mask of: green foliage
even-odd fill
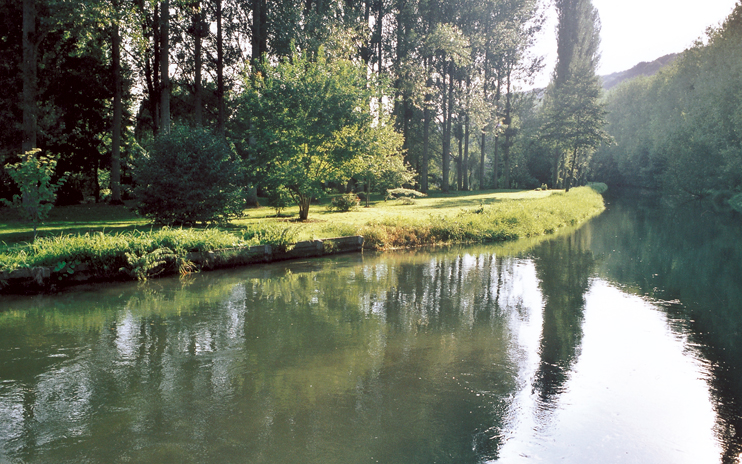
[[[721,27],[709,30],[707,44],[699,42],[682,53],[672,64],[651,77],[634,79],[623,83],[608,94],[607,103],[609,112],[607,129],[616,139],[617,145],[602,147],[596,157],[595,169],[600,177],[606,181],[651,188],[661,188],[666,192],[687,194],[700,197],[710,190],[733,190],[742,187],[742,143],[739,132],[742,122],[742,94],[739,90],[742,82],[742,5],[738,4]]]
[[[230,146],[224,139],[204,129],[177,126],[169,132],[156,138],[151,149],[135,162],[134,176],[137,184],[135,191],[138,202],[137,209],[138,213],[161,224],[171,225],[224,222],[242,213],[244,207],[243,174],[239,160]]]
[[[307,220],[310,201],[323,195],[323,184],[333,181],[344,182],[374,160],[394,156],[400,156],[401,139],[391,126],[384,108],[372,109],[369,104],[374,97],[388,93],[383,85],[367,78],[365,65],[361,62],[338,58],[328,58],[321,47],[314,57],[299,53],[274,65],[266,64],[252,73],[244,82],[245,89],[240,100],[239,121],[244,130],[239,133],[257,179],[267,188],[274,189],[282,186],[289,190],[300,209],[300,220]]]
[[[163,267],[167,263],[165,256],[172,253],[172,250],[165,248],[158,248],[150,252],[134,253],[125,253],[127,261],[127,266],[121,268],[121,271],[125,272],[141,281],[145,281],[150,277],[154,276],[163,271]]]
[[[556,185],[559,177],[564,178],[564,186],[567,191],[573,186],[580,172],[585,170],[594,152],[601,144],[610,142],[610,137],[604,129],[606,122],[605,104],[601,100],[602,89],[596,70],[599,57],[599,37],[600,25],[596,10],[590,1],[572,0],[558,0],[556,4],[559,17],[559,25],[557,30],[558,56],[553,82],[547,91],[547,98],[545,104],[545,123],[542,129],[547,138],[551,141],[557,154],[552,167],[552,184]],[[558,176],[560,170],[564,175]]]
[[[12,202],[0,198],[2,203],[18,210],[24,220],[32,225],[35,239],[38,225],[44,222],[53,206],[57,191],[65,181],[65,175],[56,182],[51,182],[57,162],[55,157],[39,155],[40,149],[35,149],[18,156],[23,159],[19,162],[6,166],[7,171],[22,193],[13,197]]]
[[[605,193],[608,189],[608,187],[605,183],[595,182],[589,182],[586,187],[589,187],[596,191],[597,193],[601,194]]]
[[[291,194],[289,190],[282,186],[278,186],[271,189],[267,192],[268,204],[276,211],[276,216],[280,216],[282,211],[286,208],[292,205],[292,198]]]
[[[41,237],[32,244],[15,246],[0,254],[0,271],[28,267],[45,266],[54,268],[59,266],[61,262],[70,263],[85,263],[102,275],[116,275],[120,269],[128,266],[127,253],[143,256],[161,248],[166,248],[180,254],[188,252],[205,251],[233,247],[247,244],[242,239],[230,233],[214,229],[176,229],[165,228],[156,231],[146,232],[137,231],[113,234],[95,233],[88,233],[81,235],[62,235],[54,237]]]
[[[275,251],[287,251],[295,242],[298,235],[298,229],[294,226],[284,226],[273,224],[261,224],[246,228],[241,233],[243,240],[250,243],[271,245]]]
[[[348,194],[343,194],[333,197],[330,203],[327,207],[328,211],[347,212],[356,209],[360,204],[360,198],[354,193],[346,193]]]

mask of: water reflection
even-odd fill
[[[542,337],[539,349],[540,357],[540,364],[535,376],[533,387],[538,393],[544,413],[554,408],[555,400],[564,389],[574,362],[579,355],[583,331],[582,327],[585,298],[593,271],[594,261],[589,246],[588,234],[578,232],[567,238],[544,243],[534,254],[539,257],[535,260],[537,274],[544,300]]]
[[[165,279],[143,285],[107,285],[36,298],[4,297],[0,309],[0,463],[135,462],[477,463],[482,462],[715,462],[735,462],[739,449],[740,350],[736,341],[741,290],[734,277],[742,275],[733,224],[704,224],[714,234],[679,230],[688,217],[661,217],[616,203],[608,212],[574,234],[517,249],[482,247],[355,256],[205,274],[187,280]]]
[[[3,300],[5,312],[0,316],[2,377],[0,400],[4,416],[0,460],[32,462],[79,462],[81,456],[92,462],[445,462],[475,462],[497,456],[504,416],[516,387],[519,364],[515,336],[528,314],[541,308],[532,261],[470,250],[431,255],[420,253],[378,257],[344,257],[337,260],[204,275],[186,283],[167,279],[144,286],[111,286],[50,297]]]
[[[650,197],[635,196],[616,198],[611,206],[611,214],[599,218],[591,225],[592,229],[610,232],[594,234],[593,251],[601,257],[600,274],[623,285],[624,290],[659,302],[670,319],[675,332],[687,338],[687,349],[704,362],[710,371],[707,379],[717,415],[716,434],[724,449],[721,462],[737,463],[742,452],[742,413],[742,346],[739,341],[742,312],[742,245],[739,238],[742,234],[742,220],[737,213],[719,213],[710,203],[694,202],[681,205],[663,204]]]

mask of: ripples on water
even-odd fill
[[[52,296],[4,297],[0,303],[0,463],[131,462],[258,463],[477,463],[481,462],[684,463],[736,462],[740,449],[740,353],[737,340],[742,297],[738,218],[683,209],[665,215],[632,202],[612,204],[608,212],[573,234],[537,244],[517,244],[379,255],[351,256],[203,274],[185,280],[165,279],[142,285],[105,285]]]

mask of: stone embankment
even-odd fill
[[[173,255],[162,255],[164,263],[157,275],[173,274],[179,272],[179,267],[176,263],[187,263],[192,269],[203,270],[210,270],[287,260],[310,258],[342,253],[362,252],[364,239],[361,235],[299,242],[289,249],[285,250],[274,249],[271,245],[233,248],[203,252],[191,252],[181,256]],[[54,290],[61,287],[83,283],[131,279],[130,275],[121,271],[112,277],[110,273],[102,276],[96,269],[85,263],[80,263],[73,268],[67,267],[58,271],[48,267],[38,267],[21,269],[0,273],[0,291],[7,293],[30,293]]]

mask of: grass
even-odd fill
[[[343,213],[326,211],[325,203],[311,206],[308,222],[297,222],[298,207],[287,208],[281,217],[275,217],[275,210],[267,207],[248,210],[246,217],[235,220],[227,227],[198,229],[155,228],[126,208],[103,205],[85,205],[54,208],[46,224],[39,229],[40,238],[31,244],[32,231],[14,218],[8,210],[0,210],[0,271],[28,267],[45,266],[61,268],[84,262],[102,274],[114,274],[123,268],[135,271],[157,262],[158,252],[179,253],[268,243],[280,248],[300,240],[356,235],[364,236],[368,247],[381,249],[450,243],[471,243],[499,241],[550,234],[563,227],[578,225],[604,209],[602,198],[594,188],[580,187],[566,193],[559,191],[518,191],[460,192],[446,195],[436,194],[414,200],[413,204],[401,200],[383,201],[383,197],[372,198],[371,207]]]

